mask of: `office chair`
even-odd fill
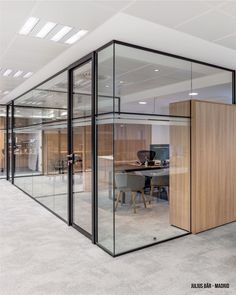
[[[136,205],[135,201],[137,192],[141,192],[141,196],[144,204],[145,209],[146,207],[146,201],[144,195],[145,177],[140,175],[121,173],[117,174],[116,173],[115,180],[116,181],[117,197],[116,202],[115,209],[117,209],[119,201],[120,201],[122,196],[122,192],[131,192],[131,200],[133,205],[134,213],[136,213]]]
[[[150,195],[153,196],[154,190],[155,187],[156,189],[157,187],[158,191],[160,197],[160,192],[162,187],[166,187],[168,188],[167,193],[167,199],[169,202],[168,190],[169,192],[169,175],[159,175],[161,176],[156,176],[152,177],[151,182],[151,188]]]
[[[155,157],[156,153],[155,151],[147,150],[141,150],[137,152],[137,155],[139,160],[141,164],[145,164],[146,161],[150,162],[151,160],[152,162]]]

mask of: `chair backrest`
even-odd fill
[[[154,157],[155,159],[156,152],[151,150],[141,150],[137,152],[138,160],[139,158],[140,163],[144,164],[146,160],[147,161],[153,161]]]
[[[159,175],[161,176],[156,176],[152,177],[151,181],[151,185],[162,186],[169,186],[169,175]]]
[[[129,189],[132,191],[138,191],[143,189],[145,185],[145,177],[141,175],[132,174],[122,173],[118,173],[115,177],[116,185],[117,189],[121,189],[124,188]]]

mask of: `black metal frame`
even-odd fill
[[[112,45],[113,47],[113,100],[115,97],[115,87],[114,83],[115,71],[115,45],[120,45],[150,52],[183,60],[228,71],[232,73],[232,104],[236,104],[236,75],[234,70],[228,68],[205,62],[177,55],[124,42],[116,40],[112,40],[91,53],[70,65],[22,94],[10,102],[6,107],[7,111],[6,122],[6,141],[7,145],[6,154],[6,165],[7,169],[6,173],[6,177],[9,181],[10,177],[9,173],[10,167],[10,156],[11,158],[11,182],[22,191],[24,191],[14,183],[15,165],[14,149],[15,143],[14,126],[15,128],[14,111],[14,106],[29,108],[36,108],[38,107],[16,105],[15,101],[31,91],[66,71],[68,75],[68,81],[67,120],[68,144],[67,142],[68,155],[73,154],[73,79],[73,71],[78,67],[91,60],[92,62],[92,109],[91,118],[92,130],[91,134],[92,138],[92,206],[92,235],[89,234],[77,225],[73,223],[73,168],[71,164],[68,168],[68,217],[67,224],[72,226],[91,239],[92,243],[96,244],[105,251],[114,257],[142,249],[190,234],[188,233],[162,241],[157,242],[141,247],[117,254],[115,254],[115,225],[114,202],[113,203],[113,253],[98,243],[98,214],[97,185],[97,157],[96,153],[97,149],[97,128],[96,121],[97,113],[98,91],[97,87],[98,83],[98,65],[97,56],[100,51]],[[65,223],[66,221],[54,212],[34,198],[26,192],[25,193],[52,213],[64,221]],[[11,108],[11,143],[12,147],[10,154],[9,147],[9,138],[10,106]],[[118,113],[114,108],[112,114],[120,114],[120,101]],[[170,115],[162,115],[144,114],[148,115],[168,117],[173,117]],[[130,113],[121,112],[125,115]],[[113,141],[113,152],[114,150],[114,139]],[[190,207],[191,205],[191,195],[190,197]],[[113,183],[114,181],[114,174],[113,176]],[[51,108],[45,107],[47,109]]]
[[[14,128],[15,124],[14,109],[14,101],[12,101],[11,108],[11,181],[13,185],[14,183],[15,167],[15,152],[14,154],[15,148],[15,139]]]
[[[74,79],[73,74],[75,70],[87,63],[91,61],[92,72],[94,69],[94,57],[93,52],[78,61],[69,69],[69,78],[68,101],[68,155],[73,155],[69,158],[73,161],[74,156],[73,141],[73,96],[74,92],[73,91]],[[68,209],[69,212],[68,217],[68,224],[71,225],[80,232],[90,239],[95,243],[94,235],[95,231],[94,222],[95,218],[94,217],[94,192],[92,192],[92,207],[91,209],[92,233],[87,232],[85,229],[81,228],[78,224],[74,223],[73,214],[73,186],[74,182],[73,175],[73,164],[72,162],[69,166],[68,183],[68,200],[69,198]],[[94,105],[95,94],[95,90],[93,80],[93,76],[91,76],[92,88],[91,105]],[[93,165],[93,160],[94,148],[92,148],[92,167]],[[91,143],[93,143],[93,132],[91,132]],[[91,119],[91,125],[93,124],[92,113],[90,117]],[[95,126],[91,126],[91,130],[93,130]],[[81,117],[82,118],[89,117],[87,116]],[[93,191],[93,185],[92,188]]]
[[[8,168],[7,151],[7,140],[8,136],[7,131],[7,126],[8,122],[7,117],[7,106],[2,104],[0,104],[1,109],[2,108],[5,108],[6,114],[4,125],[4,128],[2,128],[1,127],[0,132],[2,131],[6,133],[4,148],[5,156],[4,160],[5,160],[4,166],[3,168],[5,171],[5,175],[3,174],[4,175],[0,177],[0,180],[5,179],[7,179]]]
[[[10,164],[9,157],[9,151],[8,147],[9,143],[9,105],[7,105],[6,108],[6,125],[5,123],[6,131],[6,143],[5,147],[6,163],[6,180],[9,180],[9,168]]]

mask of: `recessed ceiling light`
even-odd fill
[[[72,27],[66,26],[65,26],[55,34],[51,39],[51,40],[56,42],[60,40],[68,33],[72,30]]]
[[[199,94],[196,92],[192,92],[188,94],[191,96],[197,96]]]
[[[47,22],[42,28],[36,35],[36,37],[41,38],[47,37],[46,36],[56,25],[56,23],[52,22]]]
[[[105,85],[106,88],[109,88],[109,85]]]
[[[12,71],[11,69],[7,69],[3,74],[4,77],[5,75],[5,77],[10,75]]]
[[[30,78],[28,77],[32,76],[33,72],[29,72],[27,73],[22,77],[25,78]]]
[[[75,34],[65,41],[66,44],[72,44],[79,40],[81,38],[89,32],[86,30],[81,30]]]
[[[155,72],[159,72],[159,69],[154,69]]]
[[[119,83],[122,84],[125,82],[121,80]]]
[[[9,93],[9,91],[4,91],[3,94],[5,95]]]
[[[33,17],[29,17],[28,19],[20,30],[19,33],[19,34],[24,35],[26,35],[30,33],[30,32],[38,22],[40,20],[37,18]]]
[[[18,70],[13,76],[15,78],[16,78],[22,75],[23,71],[22,70]]]
[[[140,101],[139,104],[144,105],[148,103],[144,101]]]

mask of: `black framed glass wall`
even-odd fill
[[[72,224],[90,238],[91,238],[93,230],[92,229],[92,197],[93,193],[92,182],[92,118],[92,60],[90,57],[88,60],[77,67],[73,70],[72,111],[72,147],[73,153],[72,158],[73,168],[72,166],[73,173],[72,186]]]
[[[163,54],[115,41],[113,44],[104,48],[98,52],[98,75],[97,114],[96,118],[97,130],[97,204],[98,244],[114,256],[163,241],[187,234],[191,232],[190,217],[190,117],[190,105],[189,101],[193,99],[231,103],[233,98],[232,71],[197,63]]]
[[[188,234],[191,230],[190,217],[190,153],[190,125],[191,111],[189,101],[193,99],[232,103],[234,90],[232,71],[139,47],[114,41],[77,62],[61,73],[48,80],[15,100],[8,108],[8,151],[10,155],[13,146],[13,157],[9,157],[14,177],[14,184],[62,219],[72,225],[112,255],[117,255]]]
[[[6,177],[6,106],[1,106],[0,104],[0,179]]]
[[[13,128],[14,134],[14,184],[34,198],[64,220],[68,220],[67,197],[67,72],[64,72],[43,84],[14,101],[14,124]]]

